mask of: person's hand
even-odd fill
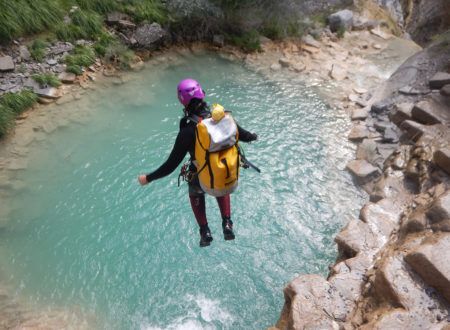
[[[139,175],[138,180],[141,185],[145,185],[149,183],[147,180],[147,179],[146,175]]]

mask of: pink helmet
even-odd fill
[[[189,78],[188,78],[181,81],[180,82],[177,87],[177,92],[179,101],[186,107],[193,98],[202,99],[205,97],[205,94],[201,87],[201,86],[196,80]]]

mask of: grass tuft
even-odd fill
[[[8,132],[14,125],[15,115],[14,113],[10,108],[6,107],[0,103],[0,138],[4,137]]]
[[[48,86],[55,87],[59,87],[61,84],[60,80],[53,74],[49,73],[44,73],[46,74],[37,74],[32,76],[32,78],[42,86]]]
[[[22,113],[23,111],[32,106],[36,103],[37,99],[38,98],[36,94],[28,90],[24,90],[17,93],[8,93],[4,94],[0,100],[0,105],[9,108],[13,113],[18,114]]]
[[[37,61],[42,61],[46,54],[46,49],[49,45],[47,42],[41,39],[35,39],[29,50],[32,58],[36,60]]]
[[[67,24],[62,22],[55,27],[55,31],[56,35],[60,40],[69,41],[74,41],[78,39],[84,39],[93,40],[100,36],[103,30],[103,21],[101,16],[97,13],[89,9],[85,10],[77,9],[70,13],[71,23]]]
[[[67,65],[67,71],[74,73],[77,75],[81,75],[83,71],[83,67],[88,67],[93,64],[94,64],[96,59],[96,55],[94,51],[91,47],[81,46],[77,46],[71,55],[66,56],[64,60]]]
[[[260,51],[261,49],[260,41],[260,37],[259,33],[255,30],[250,30],[252,31],[241,33],[243,34],[237,35],[229,35],[228,38],[231,43],[243,49],[244,51],[249,52]]]

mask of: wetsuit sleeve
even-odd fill
[[[257,135],[254,133],[252,133],[244,129],[237,124],[239,136],[239,140],[245,142],[251,142],[257,140]]]
[[[185,156],[189,149],[189,144],[192,140],[187,131],[188,130],[181,130],[178,135],[172,150],[168,158],[158,169],[151,173],[146,176],[148,182],[150,182],[164,177],[172,173],[179,165],[183,160]]]

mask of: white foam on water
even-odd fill
[[[188,312],[186,316],[179,317],[162,328],[148,324],[141,325],[141,330],[161,330],[165,329],[172,330],[213,330],[217,329],[215,324],[220,323],[220,329],[230,329],[233,322],[233,319],[230,313],[219,305],[222,303],[218,300],[207,299],[204,295],[188,295],[184,298],[188,304],[195,303],[196,307]]]

